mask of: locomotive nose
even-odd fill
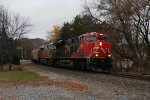
[[[97,41],[94,45],[93,52],[93,56],[95,57],[106,58],[111,57],[111,46],[108,46],[108,44],[104,42],[100,41],[98,43]]]

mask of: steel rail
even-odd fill
[[[137,79],[142,80],[150,81],[150,74],[143,74],[129,73],[122,73],[108,72],[103,72],[114,76],[117,76],[127,78]]]

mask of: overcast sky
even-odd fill
[[[0,0],[0,4],[4,5],[7,8],[11,11],[15,13],[20,13],[21,16],[29,17],[31,24],[35,25],[33,27],[33,29],[28,35],[29,38],[41,38],[46,39],[46,33],[49,29],[50,31],[54,25],[62,25],[64,22],[73,20],[73,19],[76,15],[81,13],[82,9],[81,0]]]

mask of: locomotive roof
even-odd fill
[[[60,40],[56,42],[53,44],[56,45],[62,44],[63,41],[64,43],[64,40]]]
[[[102,33],[92,32],[90,33],[88,33],[80,35],[79,38],[83,36],[87,36],[96,35],[97,36],[98,35],[99,36],[100,35],[108,37],[107,36],[107,35]]]

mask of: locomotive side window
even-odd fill
[[[56,49],[56,46],[52,45],[51,49]]]
[[[97,40],[98,39],[94,36],[86,36],[85,40],[86,38],[86,42],[93,42]]]
[[[39,51],[43,51],[45,49],[43,48],[39,48],[38,52]]]
[[[49,49],[49,45],[47,45],[48,50]]]
[[[80,42],[83,42],[83,37],[81,37],[80,40]]]

